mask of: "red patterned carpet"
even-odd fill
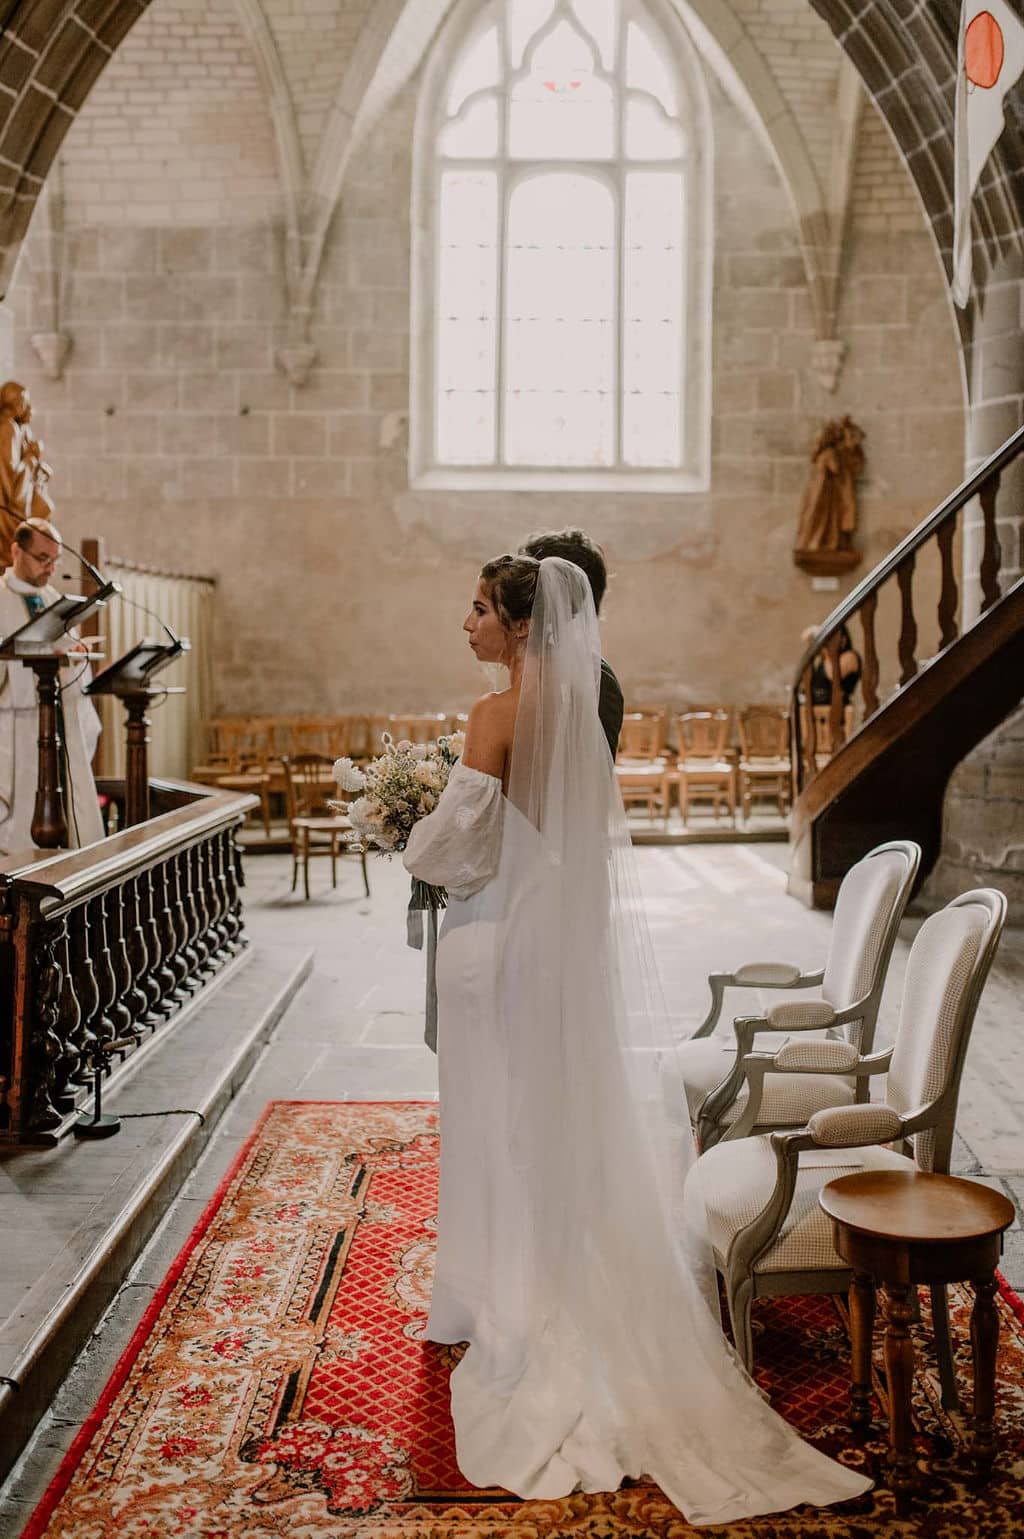
[[[695,1533],[652,1485],[638,1483],[613,1494],[528,1503],[466,1485],[454,1461],[446,1382],[457,1353],[420,1341],[429,1294],[437,1181],[437,1108],[432,1103],[272,1103],[158,1292],[99,1402],[22,1539],[520,1539],[679,1539]],[[843,1509],[809,1509],[709,1531],[735,1539],[855,1539],[917,1535],[1003,1539],[1024,1529],[1024,1336],[1019,1303],[1010,1294],[1001,1307],[1000,1456],[996,1475],[984,1494],[971,1491],[961,1421],[942,1412],[923,1331],[915,1413],[929,1500],[911,1521],[897,1522],[885,1487]],[[844,1328],[831,1300],[774,1300],[757,1311],[759,1378],[778,1409],[820,1446],[853,1465],[884,1468],[885,1428],[879,1423],[866,1443],[853,1444],[845,1424],[848,1361]],[[969,1372],[965,1297],[952,1303],[965,1377]]]

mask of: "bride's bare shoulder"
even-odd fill
[[[462,756],[464,764],[501,778],[514,732],[516,698],[511,690],[486,695],[477,700],[469,714],[465,747]]]

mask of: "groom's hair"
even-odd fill
[[[602,549],[584,531],[574,528],[567,528],[559,531],[540,532],[532,535],[520,546],[520,553],[530,556],[539,561],[551,557],[561,558],[579,567],[588,578],[593,596],[595,609],[599,612],[607,584],[607,569]]]

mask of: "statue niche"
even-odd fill
[[[852,545],[857,518],[855,481],[864,471],[863,431],[847,416],[826,423],[818,435],[811,452],[812,472],[803,497],[793,555],[796,565],[811,573],[821,575],[842,574],[859,564],[862,553]]]

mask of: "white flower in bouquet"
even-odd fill
[[[333,777],[341,790],[348,793],[361,792],[366,788],[366,775],[356,766],[351,758],[346,756],[336,760],[333,767]]]
[[[339,785],[346,790],[348,781],[359,775],[363,784],[351,787],[365,792],[345,809],[353,827],[365,844],[390,854],[404,850],[412,829],[419,820],[434,810],[462,749],[464,734],[442,737],[432,744],[413,744],[404,740],[396,742],[386,732],[383,736],[384,752],[362,771],[344,768],[345,780],[338,775]],[[346,764],[340,761],[336,769]]]

